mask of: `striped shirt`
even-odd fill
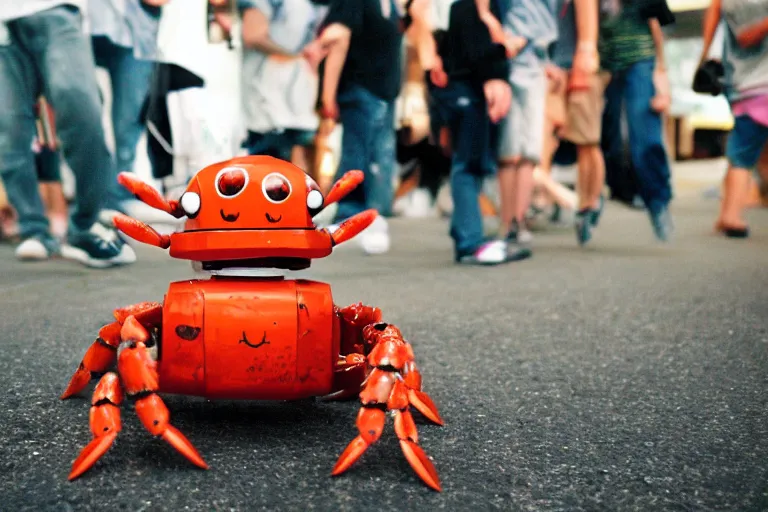
[[[656,50],[647,17],[641,13],[641,3],[628,1],[614,15],[604,8],[601,13],[599,47],[601,63],[603,68],[612,72],[623,70],[638,62],[655,58]]]

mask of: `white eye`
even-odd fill
[[[321,192],[318,190],[311,190],[307,197],[307,204],[308,208],[312,210],[319,209],[323,204],[324,199]]]
[[[200,197],[197,193],[193,192],[185,192],[182,196],[180,200],[180,204],[182,208],[189,217],[194,217],[199,211],[201,205],[201,201]]]

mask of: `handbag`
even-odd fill
[[[706,61],[698,67],[694,76],[692,87],[694,92],[704,94],[710,94],[713,96],[717,96],[724,92],[724,80],[725,70],[723,64],[719,61],[712,59]]]

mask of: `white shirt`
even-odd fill
[[[0,22],[10,21],[16,19],[26,17],[48,9],[62,5],[72,5],[78,8],[84,13],[85,9],[85,0],[0,0]]]
[[[246,127],[255,133],[266,133],[277,130],[292,129],[312,131],[317,129],[319,122],[315,109],[319,85],[318,75],[302,57],[289,60],[272,57],[256,50],[243,48],[242,81],[243,108]],[[240,7],[251,7],[259,9],[269,21],[269,38],[287,51],[297,53],[315,37],[317,28],[325,16],[327,8],[317,6],[308,0],[249,0],[240,2]]]
[[[210,50],[207,19],[208,11],[208,0],[171,0],[163,6],[157,37],[157,61],[180,66],[204,78],[208,75]]]

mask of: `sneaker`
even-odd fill
[[[663,242],[668,242],[670,239],[674,230],[671,216],[667,207],[664,207],[656,212],[650,212],[650,216],[655,235],[657,239]]]
[[[509,262],[520,261],[532,257],[532,252],[530,248],[526,246],[519,243],[516,243],[507,243],[507,261]]]
[[[461,255],[457,257],[457,262],[466,265],[495,265],[507,262],[507,245],[505,241],[501,240],[493,240],[483,244],[472,253]]]
[[[592,229],[594,226],[593,220],[594,218],[593,214],[594,210],[586,209],[578,212],[574,223],[577,240],[580,246],[583,246],[591,240],[592,236]]]
[[[370,255],[387,253],[390,248],[390,239],[388,229],[388,224],[385,218],[379,215],[368,228],[361,232],[359,236],[361,245],[365,253]]]
[[[533,242],[533,235],[524,221],[522,227],[517,221],[513,221],[511,229],[504,238],[504,240],[510,243],[529,244]]]
[[[508,244],[503,240],[493,240],[483,244],[471,253],[458,256],[456,261],[460,264],[467,265],[496,265],[513,261],[518,261],[530,257],[531,254],[529,249],[521,247],[516,244]],[[509,250],[511,246],[514,250]]]
[[[99,223],[95,223],[89,231],[69,237],[68,243],[61,248],[62,257],[76,261],[93,268],[105,268],[113,266],[129,264],[136,261],[136,255],[132,248],[119,237],[115,230],[108,229]]]
[[[33,237],[25,240],[16,247],[15,256],[19,261],[44,261],[49,259],[58,252],[58,245],[54,239],[44,239],[40,237]]]

